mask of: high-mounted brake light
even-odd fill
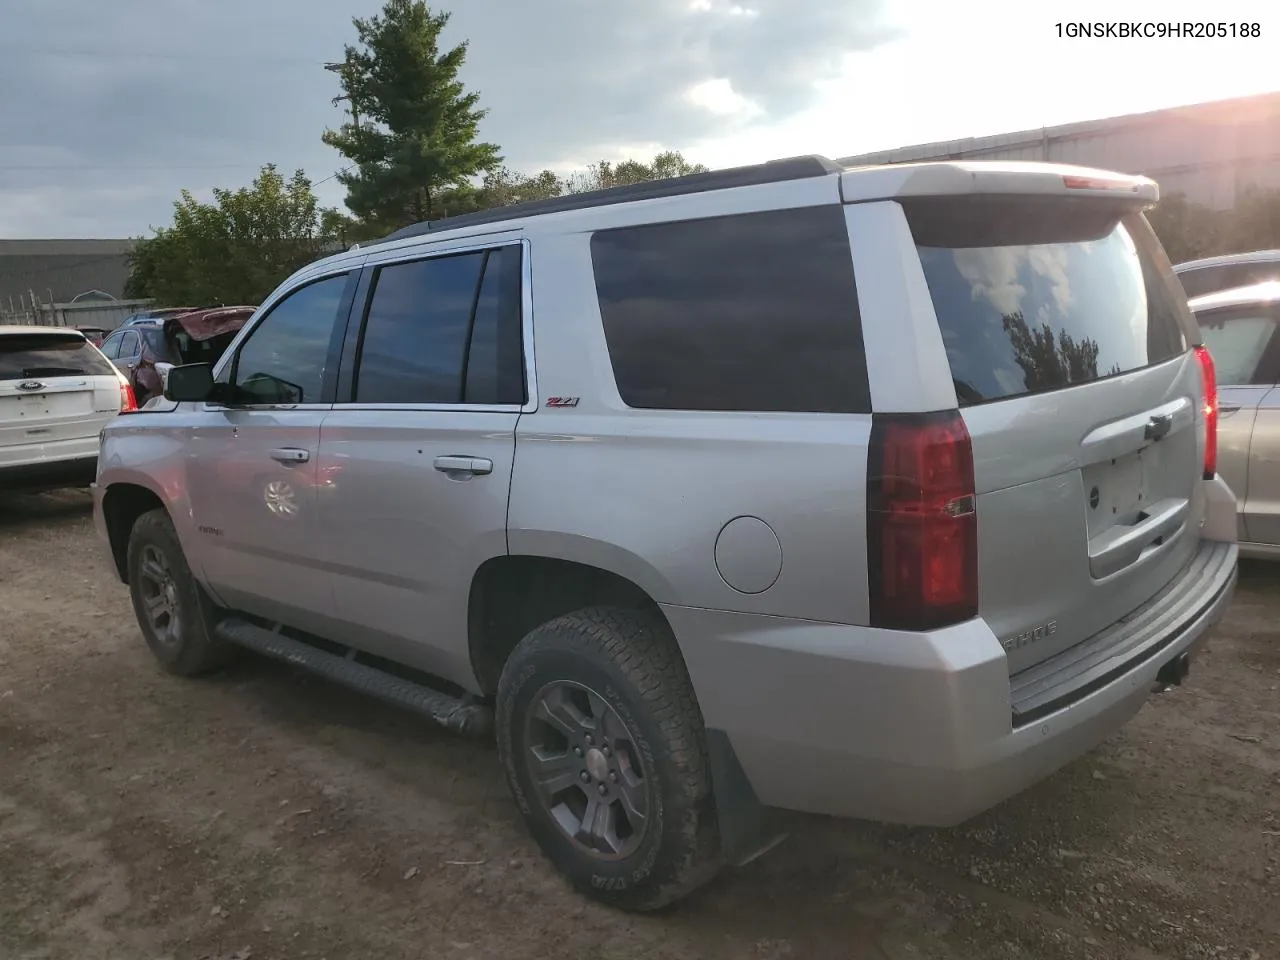
[[[120,413],[125,413],[134,412],[139,409],[136,400],[136,396],[132,385],[126,382],[121,382],[120,387],[120,396],[121,398]]]
[[[1215,366],[1211,354],[1205,345],[1195,347],[1195,353],[1200,364],[1202,381],[1202,410],[1206,424],[1203,476],[1207,481],[1216,475],[1219,405]]]
[[[967,620],[978,614],[976,491],[971,440],[959,411],[916,415],[876,415],[873,421],[868,469],[868,562],[871,626],[899,630],[927,630]]]
[[[1126,190],[1132,192],[1138,192],[1138,185],[1127,180],[1087,177],[1075,175],[1064,175],[1063,180],[1064,186],[1069,189]]]

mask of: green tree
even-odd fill
[[[326,130],[322,139],[353,163],[353,168],[337,176],[347,189],[347,206],[359,219],[390,229],[459,212],[447,209],[446,199],[459,207],[476,201],[466,193],[474,177],[498,169],[501,159],[497,145],[478,141],[478,125],[486,112],[478,108],[479,94],[467,92],[457,76],[468,51],[466,42],[440,53],[439,36],[449,20],[448,12],[433,13],[423,0],[387,0],[379,16],[354,19],[359,45],[347,45],[338,77],[351,108],[351,120],[337,130]]]
[[[555,198],[567,194],[706,172],[706,166],[689,163],[678,151],[668,151],[657,155],[650,163],[627,159],[615,164],[609,161],[601,161],[581,171],[562,177],[548,168],[531,176],[502,167],[486,175],[478,187],[470,184],[448,190],[440,195],[442,216],[451,216],[519,203]]]
[[[1223,230],[1226,252],[1239,252],[1280,247],[1280,190],[1262,188],[1251,184],[1241,194]]]
[[[138,241],[130,255],[130,274],[126,288],[130,296],[147,297],[172,305],[203,305],[219,303],[258,303],[294,270],[338,248],[336,238],[326,233],[321,221],[329,218],[320,209],[309,179],[299,170],[287,182],[274,165],[266,165],[250,186],[238,190],[214,189],[212,203],[201,203],[186,189],[174,206],[174,222],[156,230],[154,237]]]
[[[1148,219],[1172,262],[1177,263],[1225,252],[1222,231],[1225,217],[1206,206],[1190,201],[1182,193],[1175,193],[1161,199],[1154,209],[1148,211]]]
[[[566,182],[566,191],[575,193],[708,172],[705,165],[689,163],[679,151],[666,151],[656,155],[648,164],[634,160],[627,160],[614,164],[606,160],[591,165],[584,171],[571,175]]]

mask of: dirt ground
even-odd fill
[[[795,817],[789,842],[661,916],[637,918],[598,907],[574,895],[546,866],[517,821],[491,748],[455,738],[420,720],[277,665],[251,659],[212,679],[185,682],[160,673],[138,635],[124,588],[113,578],[92,529],[86,495],[0,496],[0,959],[189,960],[487,958],[969,960],[1087,958],[1273,960],[1280,955],[1280,566],[1246,566],[1235,606],[1186,687],[1156,698],[1126,731],[1047,782],[959,830],[929,831]]]

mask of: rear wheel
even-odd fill
[[[653,910],[673,902],[713,877],[720,865],[703,726],[689,678],[665,624],[657,615],[598,607],[563,616],[534,630],[520,643],[505,666],[499,685],[497,708],[499,750],[510,788],[530,830],[548,858],[579,890],[595,898],[629,910]]]
[[[140,516],[130,531],[127,553],[127,565],[132,603],[143,637],[155,657],[168,672],[184,676],[193,676],[218,668],[230,658],[231,647],[214,636],[213,627],[217,620],[217,609],[201,586],[193,578],[169,516],[163,509],[156,509]]]

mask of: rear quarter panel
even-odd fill
[[[627,577],[662,603],[850,623],[866,621],[865,470],[871,418],[859,415],[712,413],[631,409],[622,402],[615,385],[594,285],[588,232],[530,235],[535,339],[540,397],[577,397],[577,406],[540,409],[520,418],[509,517],[509,552],[562,558],[596,566]],[[722,560],[750,593],[728,585],[717,566],[717,542],[727,523],[740,517],[756,519],[736,526],[721,544]]]

